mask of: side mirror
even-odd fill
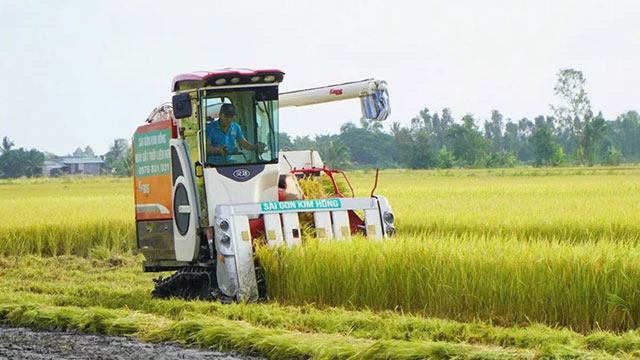
[[[175,118],[179,119],[186,118],[190,117],[192,115],[191,98],[188,93],[178,94],[173,96],[172,100],[173,110]]]
[[[201,162],[200,161],[196,161],[195,164],[195,176],[199,178],[203,176],[203,166]]]

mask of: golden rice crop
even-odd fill
[[[398,222],[398,231],[410,235],[439,234],[516,236],[521,239],[538,238],[553,238],[568,241],[587,241],[604,238],[637,241],[640,237],[640,222],[636,219],[640,211],[640,168],[628,168],[562,169],[459,170],[439,171],[381,171],[377,193],[388,197]],[[368,196],[374,182],[374,174],[370,172],[351,176],[360,196]]]
[[[115,178],[68,178],[64,179],[25,179],[0,181],[0,255],[15,255],[34,254],[52,256],[63,254],[87,255],[90,249],[97,246],[109,248],[119,252],[132,250],[135,245],[135,221],[131,179]]]
[[[635,328],[640,320],[640,277],[637,270],[640,202],[639,168],[630,168],[413,171],[381,171],[377,193],[389,198],[397,220],[398,235],[395,240],[381,243],[362,241],[344,244],[318,244],[313,241],[298,249],[259,253],[267,271],[267,280],[272,299],[293,304],[341,305],[354,308],[393,309],[462,320],[479,319],[507,324],[517,324],[530,321],[565,325],[583,331],[596,328],[620,330]],[[104,257],[135,249],[135,230],[131,179],[80,178],[61,179],[0,181],[0,255],[52,255],[71,254]],[[356,172],[351,178],[359,196],[368,196],[374,181],[374,172]]]
[[[482,320],[505,325],[535,322],[565,326],[581,331],[597,329],[623,330],[636,328],[640,322],[640,247],[623,242],[604,239],[576,244],[551,239],[522,241],[514,237],[484,237],[475,235],[414,237],[400,236],[391,241],[375,242],[360,238],[349,242],[331,242],[308,241],[304,247],[276,249],[260,248],[257,253],[266,274],[267,286],[271,298],[287,304],[315,304],[319,306],[346,306],[352,309],[394,310],[465,321]]]

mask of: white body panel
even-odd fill
[[[177,211],[181,214],[188,214],[189,218],[188,228],[185,234],[180,234],[176,221],[177,214],[173,215],[174,247],[176,260],[190,262],[196,257],[198,249],[198,238],[196,233],[199,225],[199,221],[195,191],[191,169],[191,162],[185,148],[184,140],[170,139],[170,146],[175,149],[179,159],[182,171],[182,175],[178,176],[173,183],[172,190],[172,203],[176,202],[175,195],[178,187],[183,186],[186,191],[188,204],[180,204]]]
[[[301,243],[301,232],[298,215],[297,213],[282,213],[283,231],[284,241],[287,247],[292,247]]]
[[[351,235],[350,234],[350,227],[348,215],[348,211],[332,211],[333,232],[334,236],[337,240],[341,240],[350,239]]]
[[[283,235],[282,226],[279,214],[264,214],[265,233],[267,242],[270,247],[280,247],[283,243]]]
[[[352,99],[356,98],[360,99],[362,114],[364,118],[379,121],[385,120],[390,115],[390,105],[386,81],[372,79],[320,87],[283,93],[279,94],[279,104],[280,108],[292,106],[304,106],[322,103]]]
[[[387,85],[385,81],[370,79],[365,80],[326,86],[281,93],[279,95],[279,106],[282,108],[293,106],[303,106],[329,102],[345,100],[357,98],[374,94],[378,91],[383,91],[387,89]]]
[[[209,222],[212,223],[215,216],[215,210],[217,205],[222,204],[257,203],[264,201],[277,201],[278,197],[278,191],[277,187],[279,174],[278,171],[278,164],[266,164],[264,170],[251,179],[241,182],[232,179],[221,174],[217,168],[208,168],[204,169],[205,190],[207,198]]]
[[[316,230],[316,237],[320,240],[324,241],[325,240],[329,240],[332,238],[331,213],[328,211],[318,211],[313,213],[314,218],[314,222]]]

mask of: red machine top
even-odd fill
[[[284,72],[277,69],[262,69],[258,70],[244,69],[227,68],[210,71],[196,71],[191,73],[176,75],[172,81],[172,91],[176,91],[184,89],[202,87],[206,86],[237,85],[259,83],[277,83],[282,81]]]

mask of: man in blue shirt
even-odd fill
[[[265,144],[259,142],[256,144],[252,144],[246,140],[239,125],[233,121],[236,114],[235,108],[232,104],[226,103],[221,106],[220,111],[219,119],[211,122],[207,123],[206,127],[207,141],[207,159],[209,163],[228,163],[231,159],[231,153],[234,153],[236,140],[242,149],[254,151],[265,148]]]

